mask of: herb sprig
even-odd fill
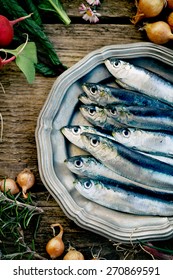
[[[30,196],[25,200],[20,197],[20,193],[15,196],[10,194],[9,192],[3,193],[0,190],[0,259],[21,259],[25,258],[34,259],[32,258],[41,259],[45,259],[35,252],[34,244],[34,240],[36,236],[36,231],[38,227],[40,214],[44,213],[42,209],[34,205]],[[28,228],[31,222],[31,220],[34,221],[35,227],[35,231],[33,235],[32,244],[26,244],[24,233]],[[36,219],[33,218],[36,216]]]

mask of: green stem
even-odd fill
[[[162,252],[167,253],[172,255],[173,254],[173,250],[169,250],[169,249],[162,248],[152,245],[149,244],[145,242],[141,241],[139,243],[143,244],[143,245],[157,250]]]
[[[54,4],[52,0],[48,0],[50,3],[54,8],[57,12],[66,25],[70,24],[71,21],[66,13],[63,9],[58,9],[56,5]]]
[[[11,199],[7,197],[0,191],[0,202],[5,201],[10,203],[14,203],[15,202],[17,206],[18,205],[20,207],[28,208],[29,210],[34,211],[35,211],[40,214],[44,212],[43,209],[35,206],[23,203],[16,200],[15,201]]]

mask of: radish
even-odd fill
[[[8,59],[2,59],[0,56],[0,71],[2,67],[6,64],[7,64],[16,59],[16,56],[13,56]]]
[[[6,18],[5,16],[1,15],[0,16],[0,47],[5,47],[9,45],[12,41],[14,36],[14,31],[13,26],[17,23],[31,16],[33,14],[29,14],[29,15],[22,17],[19,18],[11,21]]]

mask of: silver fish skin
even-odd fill
[[[112,187],[112,185],[104,183],[100,181],[96,180],[85,179],[81,179],[74,182],[74,186],[81,195],[90,200],[98,204],[111,209],[123,212],[137,215],[141,215],[166,216],[173,216],[173,203],[165,200],[156,198],[148,195],[135,192],[122,188],[117,185]]]
[[[170,109],[172,107],[158,100],[145,95],[141,95],[141,93],[135,91],[123,89],[121,88],[117,88],[105,85],[93,83],[83,83],[82,87],[84,91],[87,95],[90,101],[101,106],[105,106],[114,104],[129,105],[127,106],[134,105],[132,106],[152,107],[162,109]],[[85,99],[82,103],[88,104]],[[84,100],[84,96],[83,94],[83,98]]]
[[[125,126],[151,130],[160,130],[173,132],[173,111],[171,110],[156,110],[155,108],[145,107],[141,108],[137,106],[124,106],[118,105],[116,106],[112,106],[108,108],[104,108],[105,113],[110,117],[112,117],[117,122],[121,123]]]
[[[78,98],[82,103],[88,105],[97,104],[97,103],[91,100],[86,94],[87,93],[81,93]]]
[[[87,133],[83,133],[81,137],[83,142],[86,147],[86,150],[98,160],[102,162],[106,166],[115,172],[122,176],[134,181],[147,185],[151,191],[162,191],[169,193],[173,193],[173,166],[160,161],[151,157],[135,151],[126,147],[123,145],[115,141],[111,141],[111,140],[104,137],[92,134]]]
[[[139,151],[138,152],[151,157],[156,159],[160,161],[173,166],[173,157],[162,156],[148,153],[143,152]]]
[[[164,156],[169,157],[173,157],[173,134],[167,132],[159,131],[144,130],[135,128],[127,127],[129,128],[123,128],[115,129],[112,133],[112,134],[116,141],[130,148],[140,151],[156,155]]]
[[[79,107],[81,113],[86,120],[92,124],[92,125],[97,126],[105,130],[111,131],[115,128],[125,126],[118,122],[114,119],[116,118],[109,117],[107,113],[106,115],[105,109],[96,105],[86,105],[84,104]]]
[[[87,132],[104,136],[105,137],[107,137],[113,140],[114,140],[113,136],[112,136],[108,134],[103,133],[99,128],[96,128],[92,126],[78,125],[68,125],[70,126],[65,126],[61,128],[61,131],[62,133],[70,142],[83,150],[85,150],[85,147],[81,138],[81,134],[85,132]]]
[[[153,97],[159,100],[172,106],[173,106],[173,84],[154,73],[143,68],[118,59],[113,57],[105,60],[105,64],[109,72],[116,78],[118,83],[122,86],[126,88],[132,89],[138,91],[151,97]]]
[[[80,155],[78,156],[74,156],[66,159],[65,162],[66,165],[70,171],[82,177],[89,177],[89,178],[112,182],[125,185],[135,189],[140,189],[144,191],[146,190],[147,186],[144,185],[137,182],[132,181],[120,175],[108,168],[100,162],[90,155]],[[164,195],[164,193],[161,194]]]

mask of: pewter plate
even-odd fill
[[[109,84],[115,83],[113,78],[106,68],[104,64],[105,59],[113,56],[125,60],[153,71],[161,75],[170,81],[173,81],[173,52],[167,48],[149,43],[132,43],[134,44],[114,45],[107,46],[90,53],[72,67],[67,70],[57,78],[39,115],[35,134],[36,138],[38,157],[39,170],[42,181],[48,190],[59,204],[67,216],[80,226],[101,235],[103,235],[112,240],[126,243],[133,242],[140,240],[159,240],[172,238],[173,232],[173,217],[142,216],[127,214],[112,210],[92,202],[81,196],[73,186],[73,182],[76,176],[70,172],[64,164],[64,160],[70,156],[84,153],[65,139],[60,130],[63,126],[73,124],[87,124],[78,109],[79,104],[78,97],[82,92],[81,84],[84,82],[99,82]]]

